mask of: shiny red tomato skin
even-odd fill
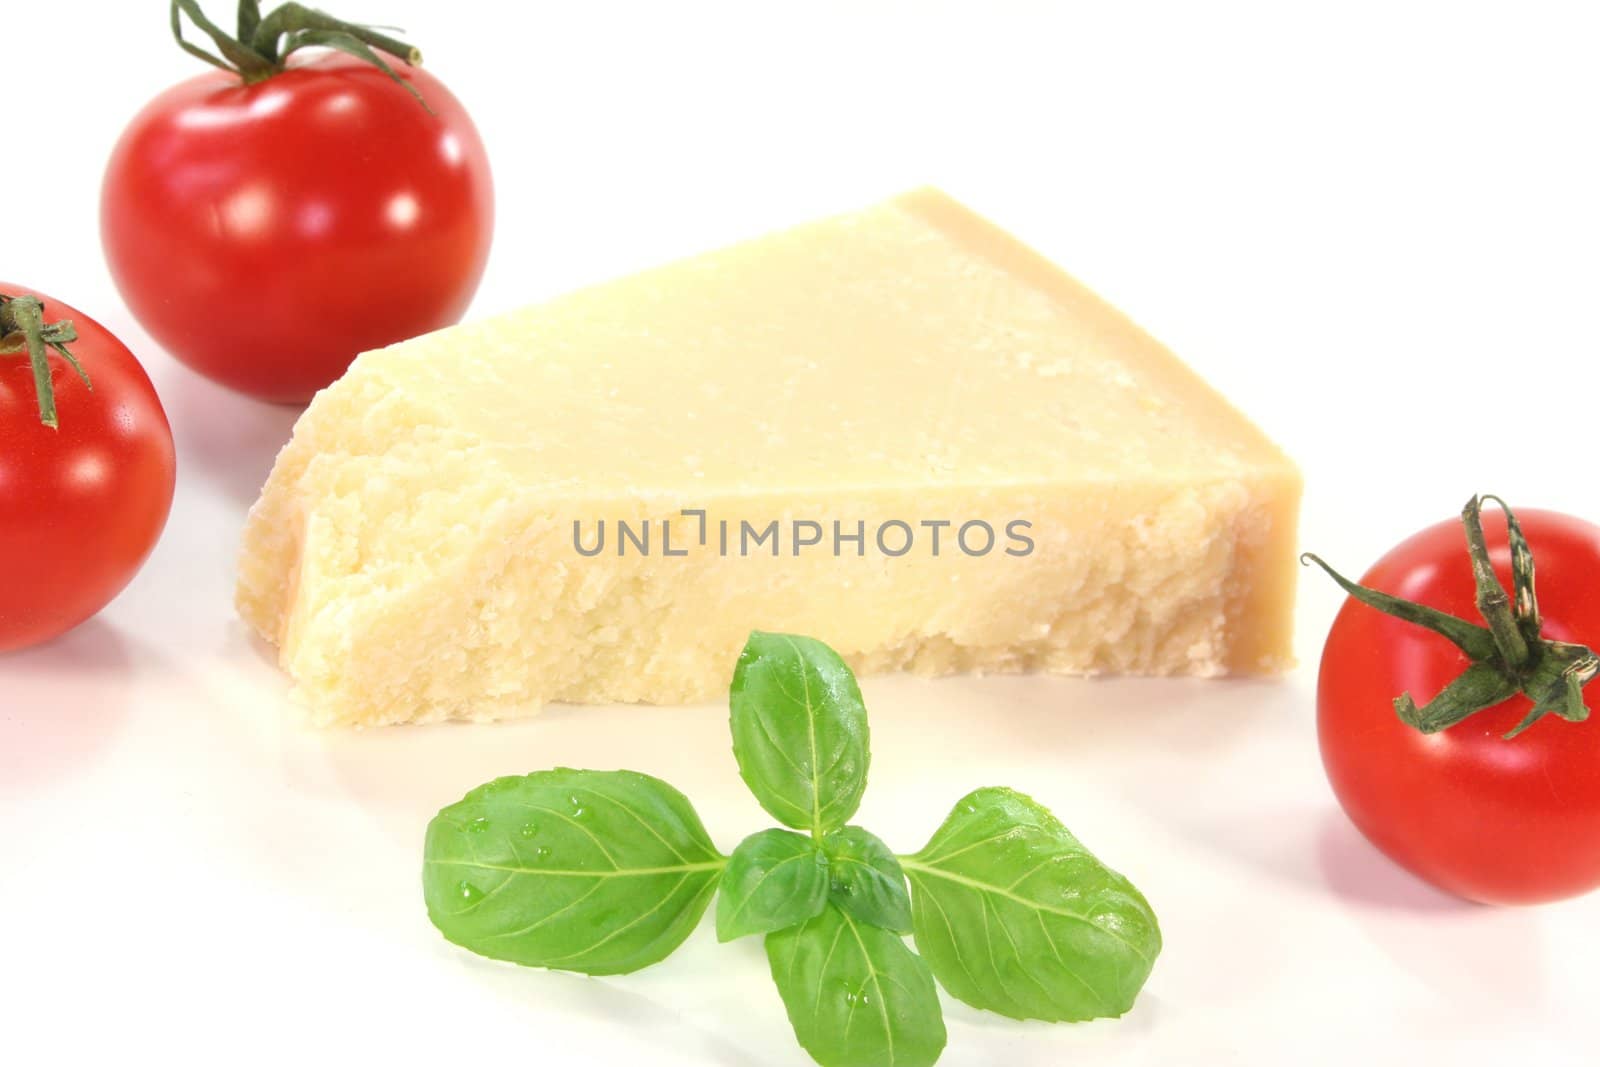
[[[29,360],[15,356],[0,359],[0,653],[31,646],[61,635],[96,614],[133,578],[158,540],[169,514],[175,487],[175,455],[169,423],[149,378],[130,351],[99,323],[69,305],[25,287],[0,283],[0,291],[10,296],[37,295],[44,303],[47,322],[70,318],[80,339],[69,347],[91,377],[92,391],[65,362],[52,353],[51,368],[60,428],[52,430],[41,423]]]
[[[1446,639],[1348,600],[1333,623],[1322,657],[1318,693],[1318,728],[1323,764],[1340,803],[1361,831],[1390,858],[1441,889],[1481,903],[1536,903],[1574,896],[1600,886],[1600,685],[1589,687],[1587,701],[1598,714],[1581,724],[1548,715],[1515,739],[1503,739],[1526,715],[1531,703],[1520,695],[1434,735],[1424,735],[1399,721],[1391,700],[1406,690],[1421,704],[1465,669],[1468,659]],[[1537,564],[1537,590],[1547,637],[1595,646],[1600,640],[1600,527],[1553,511],[1517,511]],[[1422,531],[1386,554],[1361,580],[1365,585],[1478,622],[1473,579],[1461,523],[1452,519]],[[1509,590],[1509,552],[1504,524],[1486,508],[1485,525],[1492,561]]]
[[[439,80],[418,67],[393,66],[422,95],[432,113],[378,69],[342,54],[325,52],[251,86],[223,70],[201,74],[158,95],[130,122],[112,153],[102,186],[101,237],[113,277],[130,310],[157,341],[193,369],[240,392],[270,401],[300,403],[341,375],[356,354],[457,322],[471,301],[487,260],[494,215],[488,158],[466,110]]]

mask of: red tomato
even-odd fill
[[[1532,903],[1572,896],[1600,886],[1600,714],[1577,724],[1547,714],[1519,736],[1504,740],[1532,708],[1520,694],[1430,736],[1400,721],[1392,700],[1408,690],[1421,705],[1468,667],[1468,657],[1446,638],[1350,600],[1337,615],[1325,647],[1319,675],[1318,726],[1323,761],[1337,798],[1361,831],[1390,858],[1442,889],[1484,903]],[[1600,527],[1552,511],[1517,512],[1537,566],[1537,590],[1546,638],[1594,646],[1600,639]],[[1473,575],[1461,523],[1449,520],[1418,533],[1385,555],[1363,578],[1360,584],[1479,623]],[[1490,557],[1507,590],[1512,586],[1506,526],[1491,514],[1484,521]]]
[[[212,70],[156,96],[131,122],[112,153],[102,189],[102,238],[113,277],[135,317],[170,352],[201,373],[242,392],[274,402],[302,402],[341,375],[356,354],[457,322],[474,294],[489,252],[492,221],[491,179],[485,151],[464,108],[438,79],[398,62],[393,68],[417,89],[431,110],[370,64],[337,52],[293,58],[288,70],[247,86],[233,73]]]
[[[27,288],[0,283],[0,294],[40,297],[48,321],[71,320],[79,339],[67,346],[93,381],[90,390],[65,361],[52,353],[50,363],[60,428],[42,425],[30,363],[23,355],[0,356],[0,652],[30,646],[56,637],[96,614],[132,579],[158,540],[169,513],[175,486],[174,446],[167,419],[149,379],[129,350],[100,324],[70,306]]]

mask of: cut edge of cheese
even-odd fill
[[[355,725],[530,715],[547,702],[686,702],[719,698],[750,628],[812,633],[834,645],[860,671],[1241,674],[1278,672],[1290,666],[1300,474],[1289,460],[1217,392],[1127,318],[1021,242],[937,191],[920,190],[866,211],[796,229],[365,355],[303,414],[248,520],[237,595],[240,613],[278,652],[314,723]],[[975,464],[898,483],[868,463],[834,486],[799,469],[785,485],[729,476],[697,488],[692,471],[623,493],[572,473],[530,491],[539,448],[486,434],[463,415],[468,400],[426,374],[453,359],[474,388],[520,354],[531,381],[585,352],[530,351],[526,337],[606,315],[608,344],[663,310],[639,305],[680,288],[686,303],[717,298],[731,271],[760,272],[763,252],[800,259],[881,232],[886,257],[915,253],[938,262],[911,267],[913,296],[947,285],[951,330],[984,315],[1038,349],[1055,329],[1074,344],[1103,346],[1150,410],[1148,431],[1174,434],[1183,471],[1050,477],[1050,464],[1021,463],[1012,478],[974,437]],[[571,548],[574,519],[662,523],[689,505],[733,522],[803,515],[875,524],[916,515],[1032,519],[1037,551],[1025,561],[992,554],[978,558],[727,557],[582,559]],[[1113,387],[1033,368],[1010,352],[993,373],[1026,376],[1020,401],[1064,404],[1063,385]],[[549,389],[526,412],[530,422],[581,417]],[[1072,346],[1026,354],[1048,366],[1075,366]],[[954,280],[971,275],[986,294],[974,312]],[[642,450],[619,418],[614,445]],[[868,265],[861,284],[879,284],[882,264]],[[853,290],[835,287],[828,301],[849,303]],[[646,381],[641,390],[671,393],[672,383]],[[597,466],[625,465],[628,456],[609,454]],[[667,323],[688,338],[698,327]]]

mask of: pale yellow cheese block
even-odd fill
[[[272,644],[317,723],[392,723],[530,715],[547,702],[720,700],[750,629],[804,632],[833,644],[861,671],[1207,674],[1273,672],[1289,665],[1299,474],[1274,445],[1167,350],[1066,274],[943,194],[928,190],[364,355],[304,413],[249,518],[236,593],[240,612]]]

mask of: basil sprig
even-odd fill
[[[753,833],[727,858],[716,850],[686,797],[658,779],[628,771],[553,770],[491,781],[440,812],[427,829],[423,882],[429,917],[447,939],[482,955],[529,965],[600,975],[630,972],[664,959],[689,935],[717,894],[716,927],[719,941],[762,933],[774,981],[800,1045],[823,1067],[931,1067],[944,1050],[946,1035],[935,981],[964,1003],[1015,1018],[1072,1021],[1121,1015],[1131,1006],[1161,948],[1160,928],[1147,902],[1126,879],[1103,865],[1045,808],[1011,789],[983,788],[964,797],[921,852],[897,857],[879,838],[850,823],[864,790],[869,759],[866,711],[853,674],[836,652],[814,638],[752,633],[735,671],[730,697],[734,755],[744,779],[764,808],[786,826]]]

